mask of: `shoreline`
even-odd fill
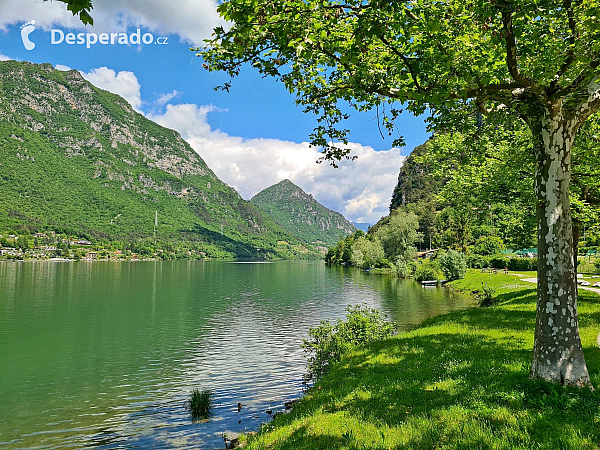
[[[422,447],[431,448],[463,446],[470,447],[531,447],[556,448],[566,445],[570,448],[594,448],[600,440],[600,432],[595,424],[594,414],[600,413],[600,394],[591,390],[557,386],[528,378],[535,319],[535,286],[519,278],[517,274],[482,274],[470,269],[466,278],[449,283],[449,288],[476,297],[484,283],[494,289],[498,305],[485,308],[477,306],[441,315],[426,321],[415,329],[351,352],[332,368],[331,372],[305,394],[290,413],[264,424],[259,431],[240,440],[244,448],[338,448],[342,447],[373,448]],[[600,383],[600,356],[597,351],[596,337],[600,329],[600,295],[582,290],[580,294],[581,335],[592,380],[597,387]],[[545,422],[544,430],[538,430],[534,425],[541,420]],[[593,408],[590,413],[581,414],[579,407]]]

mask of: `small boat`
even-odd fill
[[[422,286],[437,286],[438,282],[438,280],[425,280],[421,281]]]

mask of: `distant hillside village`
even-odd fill
[[[31,260],[75,261],[80,260],[125,260],[132,261],[155,260],[190,259],[208,259],[205,252],[195,249],[181,248],[175,249],[169,246],[165,248],[152,248],[147,245],[135,245],[124,243],[119,246],[118,243],[94,243],[89,240],[57,233],[53,231],[35,233],[31,235],[20,235],[8,233],[0,235],[0,260],[14,260],[18,261]]]

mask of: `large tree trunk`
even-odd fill
[[[574,262],[574,266],[575,276],[577,276],[578,248],[581,230],[581,225],[579,221],[573,219],[572,223],[573,233],[573,248]]]
[[[538,271],[537,312],[531,376],[562,384],[583,386],[591,385],[579,336],[577,305],[577,294],[571,214],[569,200],[569,187],[571,171],[571,150],[576,130],[563,119],[562,113],[558,107],[558,111],[550,111],[545,109],[539,120],[532,119],[529,123],[533,133],[537,162],[535,185],[537,200],[538,242]]]

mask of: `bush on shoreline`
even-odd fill
[[[346,307],[347,315],[345,321],[339,320],[334,325],[327,321],[322,321],[320,325],[309,329],[309,338],[303,341],[302,348],[308,356],[307,365],[307,372],[304,377],[305,383],[319,381],[330,369],[332,364],[338,361],[347,352],[357,346],[370,343],[391,336],[396,327],[380,312],[365,305]]]

